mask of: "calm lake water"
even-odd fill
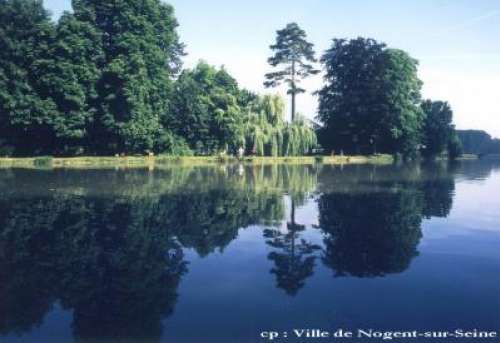
[[[493,160],[419,166],[296,166],[177,168],[158,170],[114,170],[88,171],[0,170],[0,343],[113,342],[231,343],[236,342],[264,342],[259,335],[266,330],[290,335],[274,342],[329,342],[333,339],[292,339],[292,329],[355,330],[359,329],[392,330],[499,330],[500,322],[500,161]],[[408,342],[449,342],[454,340],[419,339]],[[463,339],[459,342],[499,341]]]

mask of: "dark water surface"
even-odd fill
[[[453,331],[457,329],[500,330],[500,161],[491,160],[421,166],[295,166],[180,168],[150,171],[0,170],[0,342],[55,342],[148,342],[197,343],[262,342],[261,331],[287,332],[289,337],[274,342],[336,342],[332,339],[293,339],[292,329],[356,330],[361,329],[390,330]],[[407,342],[449,342],[453,340],[419,338]],[[463,339],[459,342],[495,342],[499,340]]]

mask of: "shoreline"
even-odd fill
[[[160,155],[158,156],[141,156],[107,157],[90,156],[86,157],[35,157],[13,158],[6,157],[0,158],[0,169],[11,169],[15,168],[28,169],[90,169],[94,168],[98,169],[105,168],[156,168],[176,166],[205,166],[229,164],[259,165],[282,164],[293,164],[310,165],[317,164],[334,165],[357,164],[391,164],[394,160],[391,155],[357,156],[308,156],[274,157],[245,157],[240,160],[234,157],[204,156],[187,157],[165,156]]]

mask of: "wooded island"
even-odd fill
[[[271,72],[265,75],[265,86],[271,88],[285,83],[291,99],[291,122],[285,119],[285,100],[278,95],[258,94],[242,88],[226,70],[200,61],[193,69],[182,69],[185,47],[179,37],[173,7],[158,0],[120,0],[111,2],[96,0],[72,0],[73,11],[64,13],[55,23],[40,0],[0,0],[0,156],[98,156],[160,154],[179,156],[205,156],[222,154],[264,156],[297,156],[321,153],[326,155],[353,154],[390,154],[412,159],[419,157],[431,158],[443,154],[456,159],[461,153],[461,145],[452,123],[453,111],[446,101],[423,100],[421,96],[422,83],[417,76],[418,61],[406,53],[369,38],[333,39],[331,46],[317,62],[313,44],[307,41],[306,32],[295,22],[278,31],[269,61]],[[318,92],[319,108],[314,121],[296,111],[295,98],[306,91],[300,87],[300,80],[320,72],[318,61],[324,73],[324,84]]]

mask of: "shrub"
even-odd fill
[[[161,154],[175,156],[193,156],[194,154],[193,150],[189,146],[186,141],[182,138],[168,133],[164,133],[159,139],[157,149]]]
[[[37,167],[52,167],[53,161],[53,157],[51,156],[41,156],[43,157],[38,157],[34,159],[34,165]]]

